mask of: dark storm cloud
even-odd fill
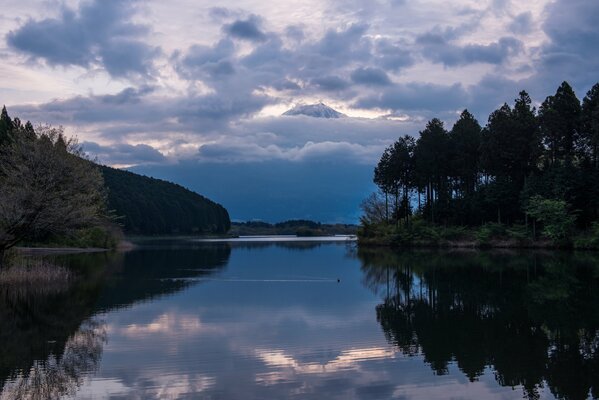
[[[537,68],[538,72],[534,79],[538,84],[553,92],[562,80],[568,80],[577,90],[587,90],[599,80],[597,72],[599,68],[599,53],[597,49],[599,45],[599,25],[596,20],[599,13],[599,2],[583,0],[561,0],[548,4],[546,11],[547,17],[543,24],[543,29],[549,38],[549,42],[540,49],[540,64]]]
[[[386,86],[391,84],[391,81],[385,71],[378,68],[357,68],[351,73],[351,77],[352,81],[359,84],[379,86]]]
[[[376,94],[359,98],[354,105],[360,108],[373,108],[397,110],[420,110],[436,112],[440,112],[462,108],[468,103],[468,93],[461,84],[445,85],[415,83],[397,84],[389,87]]]
[[[329,76],[325,76],[312,79],[311,83],[316,86],[320,89],[326,91],[336,91],[343,90],[349,87],[349,83],[345,80],[338,76],[330,75]]]
[[[51,65],[91,67],[101,65],[113,76],[118,77],[133,75],[149,76],[153,71],[152,60],[161,53],[159,48],[148,45],[141,40],[148,32],[148,27],[130,22],[131,18],[135,11],[135,2],[124,2],[117,0],[94,0],[96,1],[82,3],[77,11],[64,7],[58,17],[39,20],[29,20],[17,29],[8,33],[6,39],[10,47],[26,54],[35,59],[42,59]]]
[[[225,25],[223,30],[233,37],[246,40],[259,42],[266,40],[266,35],[260,28],[260,19],[256,16],[253,15],[244,20],[237,20],[230,24]]]
[[[132,134],[153,138],[160,136],[165,132],[188,132],[208,134],[226,128],[230,122],[254,114],[272,101],[267,96],[240,93],[229,96],[212,94],[166,98],[151,96],[153,92],[149,86],[141,89],[128,88],[115,95],[87,96],[79,96],[64,100],[58,100],[43,104],[16,106],[12,108],[16,114],[31,121],[56,124],[64,124],[105,125],[99,130],[98,135],[111,140],[123,139]]]
[[[178,72],[184,77],[188,79],[192,79],[205,77],[206,75],[218,78],[224,75],[230,75],[234,73],[235,69],[231,61],[235,51],[235,45],[230,39],[222,39],[213,46],[194,45],[188,50],[186,54],[176,65]]]
[[[98,144],[94,142],[83,142],[82,145],[85,152],[91,157],[96,159],[101,163],[110,165],[121,164],[129,165],[138,164],[147,164],[162,163],[167,159],[159,151],[148,145],[144,144],[131,145],[126,143],[104,146]]]
[[[373,52],[376,63],[382,67],[392,71],[397,71],[403,68],[413,65],[415,61],[414,56],[412,51],[407,43],[400,43],[394,42],[388,39],[380,39],[375,42]]]
[[[512,37],[504,37],[495,42],[486,45],[474,44],[470,44],[462,46],[454,45],[449,42],[441,35],[432,33],[428,33],[419,37],[416,42],[422,46],[422,54],[431,61],[451,67],[460,66],[476,63],[501,64],[505,62],[510,57],[518,54],[523,51],[523,45],[521,41]]]
[[[364,24],[354,24],[343,30],[337,30],[331,29],[327,31],[323,38],[318,41],[314,46],[315,52],[326,57],[334,57],[337,59],[358,59],[370,56],[370,41],[365,38],[364,35],[368,29],[368,25]]]

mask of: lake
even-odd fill
[[[358,250],[354,242],[342,240],[255,238],[228,241],[160,240],[141,242],[134,250],[123,253],[54,256],[54,261],[75,270],[81,278],[71,286],[36,290],[3,289],[0,299],[0,399],[26,398],[137,399],[155,398],[244,399],[522,399],[581,399],[599,397],[599,258],[592,253],[489,251],[422,251]]]

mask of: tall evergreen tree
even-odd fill
[[[373,181],[385,195],[385,218],[388,223],[389,220],[389,195],[392,191],[393,187],[392,156],[393,147],[389,146],[384,151],[374,171],[374,176]]]
[[[396,223],[401,217],[407,225],[410,213],[410,192],[413,181],[412,175],[414,167],[413,162],[413,154],[415,146],[415,140],[407,134],[397,140],[393,145],[391,154],[392,174],[393,183],[395,194],[395,213]]]
[[[13,129],[13,123],[7,112],[6,106],[3,106],[2,110],[0,114],[0,146],[4,144],[9,141],[10,134]]]
[[[458,191],[461,196],[467,196],[474,193],[478,180],[481,138],[481,126],[471,113],[466,110],[464,110],[450,132],[451,158],[451,168],[457,180]]]
[[[535,108],[530,106],[532,102],[530,97],[526,91],[521,91],[518,98],[516,98],[513,110],[513,115],[515,126],[515,131],[513,137],[514,145],[520,148],[520,152],[517,156],[517,163],[521,173],[516,178],[521,184],[531,172],[537,169],[538,160],[541,155],[542,149],[541,138],[539,133],[538,122]]]
[[[445,203],[448,199],[448,190],[447,179],[449,168],[449,134],[445,129],[442,121],[436,118],[428,122],[425,129],[420,132],[420,136],[416,143],[416,147],[414,153],[414,159],[415,167],[418,172],[416,177],[419,188],[424,188],[426,204],[429,210],[430,219],[434,222],[438,213],[435,209],[435,202]]]
[[[580,103],[573,90],[567,82],[563,82],[557,90],[555,95],[547,97],[543,103],[539,111],[540,127],[544,143],[547,149],[547,161],[551,164],[558,162],[565,162],[569,163],[573,161],[580,137],[580,120],[581,108]]]
[[[594,168],[599,170],[599,82],[592,87],[583,99],[581,114],[581,131],[587,155],[591,161]]]

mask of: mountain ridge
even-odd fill
[[[284,116],[294,116],[303,115],[316,118],[322,118],[331,119],[344,118],[348,116],[342,113],[341,113],[321,102],[314,104],[299,104],[290,109],[282,114]]]

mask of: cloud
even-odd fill
[[[594,1],[576,0],[559,0],[549,4],[545,11],[547,17],[542,26],[543,30],[549,38],[549,42],[542,46],[539,57],[539,63],[534,81],[546,90],[554,90],[561,81],[566,80],[580,90],[587,90],[598,80],[596,71],[599,71],[599,54],[596,49],[599,42],[599,24],[597,24],[596,17],[599,13],[599,3]]]
[[[530,33],[532,31],[533,17],[531,12],[529,11],[518,14],[509,25],[509,29],[516,34],[522,34],[522,35]]]
[[[235,51],[235,45],[230,39],[222,39],[213,46],[194,45],[188,49],[187,53],[183,57],[179,59],[176,67],[181,76],[190,79],[204,78],[207,76],[218,79],[221,76],[234,74],[235,70],[232,61]]]
[[[354,106],[361,108],[372,108],[398,110],[426,110],[434,112],[441,112],[455,110],[463,107],[468,104],[468,94],[462,85],[457,83],[452,85],[442,85],[418,83],[408,83],[406,84],[398,84],[391,86],[377,94],[365,96],[360,98],[355,102]]]
[[[266,40],[266,35],[260,28],[260,20],[257,16],[253,15],[244,20],[237,20],[230,24],[228,24],[223,27],[225,32],[235,38],[247,40],[256,42],[260,42]]]
[[[477,44],[470,44],[462,46],[454,45],[449,42],[441,35],[432,33],[428,33],[417,38],[417,43],[422,45],[422,54],[428,59],[434,62],[442,64],[449,67],[461,66],[476,63],[501,64],[505,62],[512,56],[520,54],[523,50],[523,45],[521,41],[512,37],[502,37],[497,42],[493,42],[485,45]]]
[[[34,122],[43,122],[55,124],[78,125],[95,128],[99,136],[111,140],[143,136],[147,139],[168,139],[167,133],[174,132],[206,135],[224,129],[233,121],[247,117],[257,112],[272,101],[269,97],[258,94],[232,93],[228,96],[211,93],[206,94],[171,97],[156,96],[153,88],[147,86],[139,89],[128,88],[114,95],[102,95],[78,96],[63,100],[57,100],[38,105],[25,105],[13,107],[14,113]]]
[[[136,11],[135,2],[124,2],[117,0],[96,0],[89,2],[83,2],[77,10],[63,7],[58,17],[39,20],[30,19],[17,29],[9,32],[6,37],[8,45],[14,49],[28,55],[33,59],[45,60],[49,65],[76,66],[87,68],[102,67],[113,77],[148,76],[154,72],[153,60],[162,52],[158,47],[152,46],[142,41],[149,30],[147,26],[130,22]]]
[[[345,80],[338,76],[328,75],[330,76],[325,76],[312,79],[311,83],[321,89],[325,91],[338,91],[343,90],[349,87],[349,83]]]
[[[359,84],[379,86],[386,86],[391,84],[391,81],[385,71],[378,68],[357,68],[351,73],[351,77],[352,81]]]
[[[400,43],[394,42],[388,39],[379,39],[374,42],[374,58],[377,65],[380,65],[385,68],[392,71],[398,71],[403,68],[411,66],[416,62],[412,51],[406,43]]]
[[[162,163],[166,160],[165,156],[157,150],[150,146],[145,144],[140,144],[134,145],[123,143],[111,145],[103,146],[96,143],[87,141],[82,143],[83,148],[86,153],[94,159],[97,159],[100,163],[108,165],[125,165],[130,166],[132,165]]]

